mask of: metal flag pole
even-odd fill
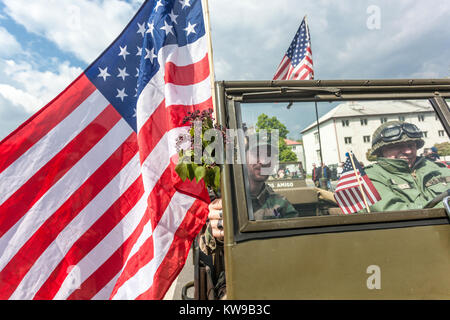
[[[349,155],[355,174],[355,175],[357,179],[361,193],[363,197],[364,202],[366,207],[367,212],[370,213],[370,209],[368,205],[367,200],[365,196],[364,190],[363,190],[361,182],[359,178],[359,174],[354,162],[353,157],[353,152],[350,151]]]
[[[311,53],[312,51],[312,46],[311,37],[309,29],[309,26],[307,20],[307,15],[304,16],[305,26],[306,31],[305,29],[305,31],[307,35],[309,43],[310,43]],[[313,72],[310,80],[314,80],[314,72]],[[312,59],[312,54],[311,57]]]
[[[213,59],[213,49],[212,45],[211,32],[209,14],[208,0],[202,0],[202,6],[203,14],[205,25],[205,32],[207,37],[208,47],[208,56],[210,71],[210,75],[211,91],[213,107],[213,117],[217,120],[216,111],[216,105],[215,82],[215,77]]]
[[[318,112],[317,101],[315,101],[315,105],[316,119],[317,128],[318,132],[319,144],[320,157],[320,161],[321,167],[323,162],[322,149],[320,133],[320,129],[319,127],[320,125],[319,121]],[[323,175],[323,172],[322,173]]]

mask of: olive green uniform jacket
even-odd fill
[[[284,197],[273,191],[271,187],[265,184],[257,196],[251,196],[252,208],[255,220],[261,220],[283,218],[299,217],[299,214],[290,202]],[[207,222],[207,227],[200,236],[200,249],[206,254],[211,254],[215,250],[217,246],[222,244],[222,241],[216,239],[212,234],[211,226]]]
[[[265,185],[257,196],[251,196],[252,207],[255,220],[261,220],[283,218],[287,218],[298,217],[299,215],[291,203],[284,197],[280,195],[273,191],[271,187],[266,184]]]
[[[366,167],[365,171],[380,195],[382,199],[370,207],[371,211],[392,211],[399,210],[420,209],[424,207],[427,203],[440,194],[450,189],[450,170],[443,164],[434,162],[419,156],[411,169],[406,161],[398,159],[378,158],[377,163]],[[442,202],[435,207],[443,207]]]

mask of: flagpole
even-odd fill
[[[367,200],[365,196],[364,189],[363,191],[362,185],[360,181],[358,171],[355,165],[353,158],[353,152],[350,152],[349,156],[355,173],[355,175],[357,179],[361,193],[363,197],[364,202],[366,206],[366,210],[370,213],[370,209],[368,205]]]
[[[308,39],[311,51],[312,53],[312,42],[310,38],[309,27],[307,20],[307,15],[305,15],[304,18],[305,23],[306,31],[308,35]],[[312,73],[312,76],[310,80],[314,80],[314,73]]]
[[[216,105],[215,82],[215,77],[213,61],[213,52],[211,34],[209,14],[208,0],[202,0],[202,7],[205,24],[205,32],[207,37],[208,47],[208,56],[210,71],[210,77],[211,89],[212,101],[213,105],[214,119],[217,119],[216,114]]]

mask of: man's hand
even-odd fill
[[[209,212],[208,217],[210,222],[212,233],[215,238],[219,240],[223,240],[224,238],[223,222],[222,217],[222,199],[221,198],[217,199],[216,199],[210,203],[209,208]]]

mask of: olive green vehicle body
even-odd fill
[[[318,198],[316,190],[304,183],[276,189],[298,209],[310,210],[309,216],[300,218],[253,221],[248,219],[243,165],[224,165],[222,179],[222,194],[224,214],[224,248],[227,299],[450,299],[450,230],[449,217],[445,209],[426,209],[390,212],[364,213],[348,215],[336,215],[339,209],[328,206]],[[335,101],[397,99],[429,99],[446,132],[450,135],[450,112],[445,102],[450,96],[450,79],[418,80],[286,81],[256,81],[216,82],[215,94],[217,119],[219,123],[231,129],[240,128],[240,103],[267,102]],[[379,268],[377,289],[369,286],[374,274],[370,266]]]

